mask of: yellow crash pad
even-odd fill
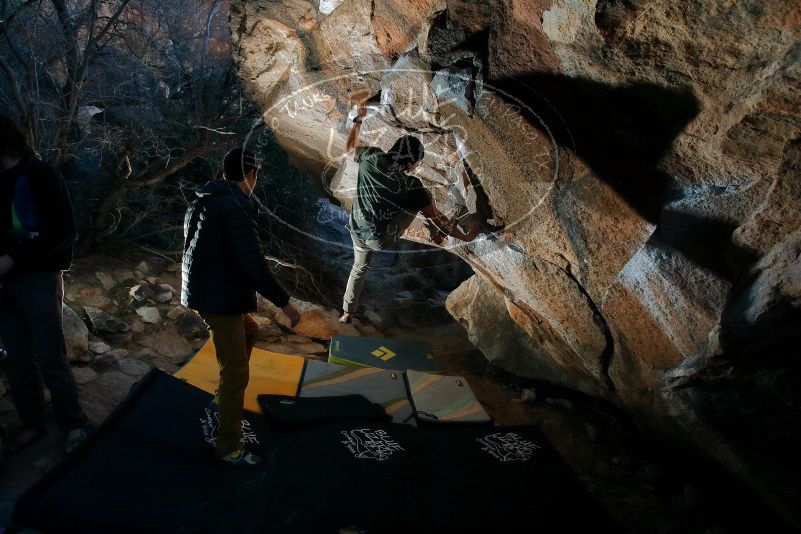
[[[298,356],[281,354],[254,348],[250,359],[250,379],[245,395],[244,409],[254,412],[262,413],[257,401],[257,394],[271,394],[291,396],[296,396],[305,362],[305,358]],[[214,394],[219,382],[219,368],[213,343],[209,340],[189,362],[173,375],[207,392]]]

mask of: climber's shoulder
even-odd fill
[[[379,148],[371,146],[360,146],[355,149],[354,157],[355,163],[360,163],[366,160],[380,155],[385,153]]]

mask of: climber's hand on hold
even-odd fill
[[[356,124],[362,119],[366,116],[367,109],[365,104],[363,102],[353,106],[348,114],[348,119]]]
[[[445,241],[445,237],[442,235],[434,235],[436,236],[431,236],[431,240],[434,244],[438,245],[442,245]]]
[[[430,233],[430,238],[433,243],[440,245],[445,241],[446,236],[451,236],[463,241],[468,242],[472,241],[478,236],[481,231],[481,225],[476,223],[472,223],[467,232],[462,231],[460,227],[437,209],[432,203],[421,210],[426,219],[425,224]]]
[[[442,244],[447,236],[452,236],[462,241],[469,242],[474,240],[482,230],[482,226],[478,223],[472,222],[469,228],[466,232],[461,229],[458,224],[451,220],[437,209],[432,203],[422,209],[422,213],[426,219],[425,224],[430,233],[431,241],[438,245]],[[470,222],[469,218],[464,222]]]
[[[465,241],[473,241],[480,234],[482,229],[480,224],[473,224],[465,235],[466,237]]]

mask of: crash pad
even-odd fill
[[[377,421],[387,421],[391,419],[381,405],[370,401],[360,394],[317,397],[292,397],[277,395],[259,395],[258,400],[262,409],[262,413],[273,423],[281,425],[297,425],[332,422],[347,419],[353,419]]]
[[[404,377],[402,372],[366,367],[343,366],[309,359],[301,381],[299,397],[321,397],[359,394],[372,402],[381,405],[394,421],[400,423],[412,423],[414,419],[411,405],[409,401]]]
[[[312,534],[329,532],[406,533],[449,533],[612,532],[596,505],[541,432],[535,427],[498,428],[477,426],[453,426],[424,429],[399,424],[352,420],[329,425],[315,425],[275,434],[270,476],[276,490],[263,510],[265,533]]]
[[[178,533],[260,532],[254,521],[265,501],[263,483],[265,475],[263,470],[235,469],[212,460],[214,429],[208,426],[210,419],[208,408],[212,395],[158,370],[152,370],[87,440],[17,499],[12,520],[14,525],[46,532],[73,533]],[[270,435],[261,416],[247,413],[243,422],[244,440],[248,449],[260,455],[267,454],[266,442]]]
[[[397,533],[418,532],[611,532],[598,508],[546,438],[536,427],[505,428],[462,425],[423,429],[373,420],[348,420],[331,423],[268,428],[265,417],[248,412],[242,424],[247,448],[266,459],[263,466],[241,470],[212,460],[211,447],[214,430],[208,428],[210,394],[158,370],[151,371],[89,438],[17,499],[12,518],[13,526],[48,532],[92,534],[121,533],[234,533],[307,534],[343,532]]]
[[[354,366],[371,367],[400,371],[411,369],[427,372],[439,372],[439,368],[425,343],[411,340],[388,338],[349,336],[334,336],[331,341],[328,361],[333,364]]]
[[[296,396],[305,361],[304,357],[281,354],[254,348],[250,359],[250,377],[245,396],[244,409],[260,414],[261,410],[257,400],[258,394],[268,394],[292,396]],[[219,382],[219,369],[213,343],[209,340],[192,359],[173,375],[209,393],[214,394]]]
[[[424,424],[489,424],[492,420],[475,396],[465,378],[458,376],[446,376],[409,370],[406,374],[413,408],[419,423]]]

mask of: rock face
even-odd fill
[[[355,180],[355,163],[339,158],[350,123],[346,117],[354,99],[369,97],[369,112],[362,129],[362,141],[387,149],[401,133],[413,132],[425,142],[427,156],[417,172],[446,214],[483,225],[483,236],[469,245],[448,247],[471,264],[477,275],[452,293],[447,306],[488,358],[519,375],[545,380],[609,400],[629,410],[642,425],[707,456],[753,486],[785,519],[801,524],[801,474],[793,453],[801,426],[799,376],[799,233],[801,213],[801,9],[795,1],[738,2],[689,0],[679,7],[669,1],[611,0],[347,0],[323,3],[285,0],[274,2],[231,2],[232,32],[241,75],[265,119],[298,166],[316,172],[336,200],[347,208]],[[413,225],[406,238],[422,240],[419,224]]]

